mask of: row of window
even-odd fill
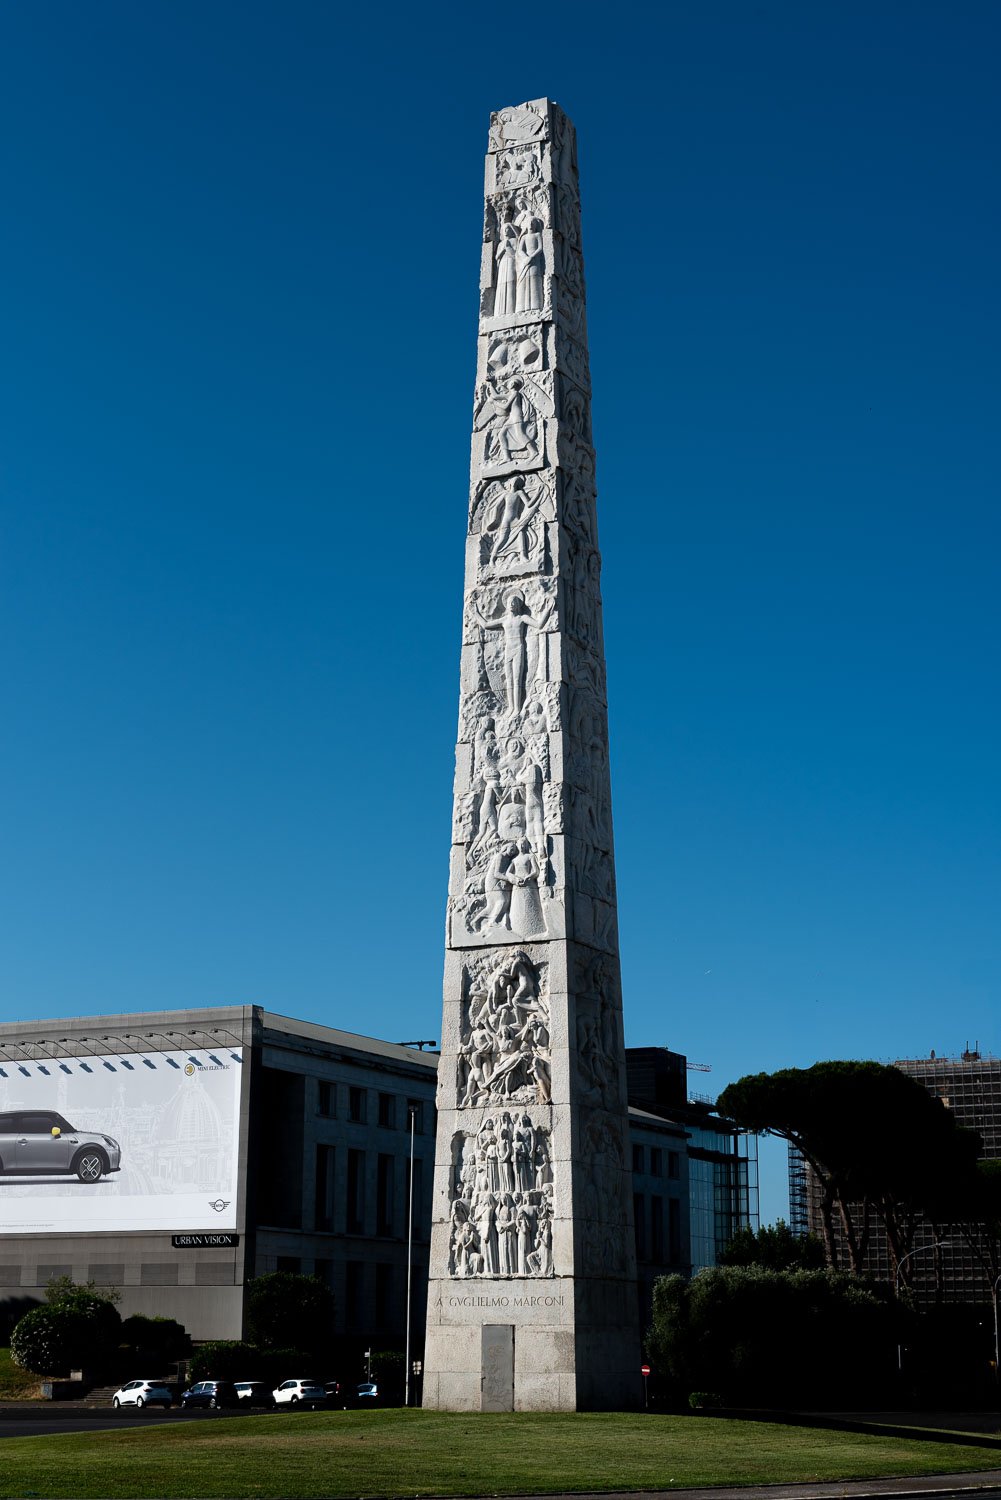
[[[412,1116],[415,1135],[424,1132],[424,1101],[383,1092],[377,1092],[377,1123],[380,1128],[389,1129],[405,1128],[409,1133]],[[341,1087],[347,1098],[341,1100],[340,1112],[351,1122],[369,1124],[369,1090],[357,1086]],[[338,1084],[330,1080],[317,1080],[316,1114],[325,1118],[338,1117]]]
[[[681,1175],[681,1157],[679,1151],[669,1150],[665,1153],[662,1148],[653,1147],[649,1149],[649,1175],[656,1177],[664,1177],[664,1158],[666,1153],[667,1163],[667,1177],[671,1180],[678,1180]],[[644,1175],[646,1148],[642,1145],[632,1144],[632,1168],[634,1175]]]
[[[366,1225],[366,1151],[349,1147],[346,1154],[345,1233],[353,1234],[373,1233],[378,1236],[401,1236],[406,1233],[406,1218],[410,1205],[410,1159],[406,1158],[402,1212],[398,1211],[395,1188],[397,1158],[387,1153],[377,1153],[375,1185],[375,1222],[373,1231]],[[335,1182],[336,1148],[331,1145],[316,1146],[315,1166],[314,1229],[329,1232],[339,1228],[334,1219],[336,1196]],[[413,1161],[412,1229],[415,1238],[423,1238],[423,1161],[418,1158]]]
[[[641,1262],[651,1262],[656,1265],[679,1265],[682,1260],[681,1221],[681,1202],[676,1198],[667,1198],[665,1211],[665,1199],[658,1195],[647,1196],[641,1193],[635,1193],[633,1200],[637,1260]]]
[[[344,1263],[345,1279],[343,1310],[347,1332],[370,1326],[373,1320],[376,1325],[395,1327],[403,1317],[403,1270],[394,1265],[350,1260]],[[335,1261],[327,1259],[315,1259],[312,1272],[329,1286],[334,1286]],[[300,1273],[304,1267],[300,1257],[278,1256],[275,1262],[275,1270]],[[370,1294],[373,1298],[373,1309],[366,1308],[366,1300]]]

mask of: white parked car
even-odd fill
[[[327,1402],[327,1394],[323,1385],[312,1379],[292,1379],[282,1382],[272,1393],[275,1405],[307,1406],[313,1409],[325,1406]]]
[[[117,1409],[123,1406],[132,1405],[139,1409],[149,1406],[161,1406],[165,1409],[171,1408],[173,1397],[167,1386],[160,1381],[150,1380],[133,1380],[122,1386],[113,1396],[113,1407]]]

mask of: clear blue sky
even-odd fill
[[[485,134],[489,109],[548,93],[577,121],[583,182],[627,1041],[672,1045],[714,1069],[693,1084],[711,1093],[742,1073],[828,1058],[999,1049],[999,371],[997,79],[1001,10],[994,2],[433,7],[49,0],[0,11],[0,138],[3,142],[2,402],[0,1015],[7,1018],[247,1001],[393,1039],[438,1035]],[[764,1216],[784,1211],[780,1165],[771,1157]]]

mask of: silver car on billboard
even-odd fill
[[[53,1111],[23,1110],[0,1113],[0,1175],[35,1175],[75,1176],[81,1183],[95,1183],[107,1174],[121,1170],[121,1149],[118,1141],[107,1134],[77,1130],[61,1115]]]

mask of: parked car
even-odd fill
[[[329,1405],[342,1405],[346,1388],[339,1380],[329,1380],[324,1382],[324,1388]]]
[[[105,1174],[121,1170],[121,1148],[116,1139],[102,1133],[76,1130],[65,1118],[55,1111],[10,1111],[0,1114],[0,1175],[52,1175],[75,1176],[83,1183],[96,1183]]]
[[[274,1405],[307,1406],[313,1409],[327,1405],[327,1394],[323,1385],[312,1379],[291,1379],[283,1382],[273,1391]]]
[[[355,1402],[359,1405],[378,1404],[380,1399],[380,1391],[377,1382],[368,1381],[357,1384],[354,1393]]]
[[[210,1380],[196,1383],[182,1393],[181,1400],[181,1408],[200,1407],[215,1409],[226,1406],[235,1407],[239,1400],[234,1384],[229,1382]]]
[[[112,1403],[115,1409],[130,1405],[140,1409],[146,1406],[160,1406],[167,1410],[171,1407],[173,1399],[171,1391],[161,1380],[133,1380],[122,1386],[113,1396]]]
[[[234,1385],[240,1405],[272,1407],[275,1403],[271,1387],[268,1383],[261,1381],[235,1381]]]

